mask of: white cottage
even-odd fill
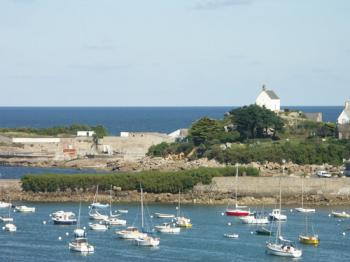
[[[265,85],[263,85],[261,93],[258,96],[256,100],[256,105],[263,107],[264,106],[268,109],[275,112],[280,111],[280,99],[273,90],[266,90],[266,89]]]
[[[341,114],[339,116],[337,120],[337,123],[341,125],[344,124],[350,124],[350,101],[348,101],[345,103],[345,107]]]

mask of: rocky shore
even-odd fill
[[[205,158],[194,160],[182,159],[178,159],[174,157],[163,158],[159,157],[152,158],[150,157],[145,157],[131,160],[111,157],[105,158],[86,158],[67,161],[54,161],[45,159],[17,158],[0,159],[0,164],[4,165],[15,166],[40,167],[55,167],[66,168],[91,169],[114,172],[135,172],[151,170],[168,171],[175,171],[193,169],[203,167],[225,167],[225,164],[222,164],[214,160],[209,160]],[[328,164],[320,165],[300,165],[289,162],[284,164],[267,162],[263,163],[254,162],[243,166],[253,167],[259,169],[261,176],[279,176],[284,168],[285,173],[289,175],[309,175],[313,174],[318,170],[326,170],[335,175],[339,175],[342,169],[338,166],[333,166]]]
[[[304,195],[304,204],[312,206],[327,206],[350,205],[350,179],[335,178],[330,180],[320,179],[310,180],[309,185],[306,186],[306,191]],[[23,192],[21,188],[21,184],[19,180],[5,180],[0,180],[0,199],[6,200],[9,198],[14,202],[19,201],[42,202],[91,202],[94,196],[94,192],[66,192],[44,193]],[[234,203],[234,194],[232,189],[234,185],[234,178],[222,178],[218,177],[209,185],[198,185],[191,191],[182,194],[182,202],[189,204],[204,204],[217,205],[221,204]],[[257,179],[270,179],[268,178],[258,178],[246,177],[241,179],[240,183],[242,189],[238,191],[239,199],[239,204],[246,205],[276,205],[278,198],[277,178],[269,178],[274,180],[266,181],[266,187],[261,186]],[[113,192],[113,202],[121,203],[135,202],[139,202],[139,192],[135,191],[124,191],[118,187],[114,187]],[[301,197],[300,187],[293,185],[283,189],[283,201],[284,205],[300,205]],[[178,200],[178,194],[165,193],[157,194],[145,192],[145,201],[157,203],[176,203]],[[109,201],[109,192],[100,192],[99,201]],[[218,188],[222,182],[227,186]],[[325,185],[329,183],[333,183],[330,187]],[[300,182],[296,180],[296,185]],[[287,177],[286,179],[292,179]]]

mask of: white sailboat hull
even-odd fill
[[[98,231],[104,231],[108,230],[108,226],[101,224],[90,224],[89,226],[91,230]]]
[[[286,257],[298,258],[302,256],[302,250],[294,248],[286,249],[288,248],[282,248],[284,247],[280,244],[278,244],[268,243],[266,246],[266,253],[270,255],[272,255]]]
[[[147,236],[148,237],[141,238],[137,238],[134,240],[136,245],[141,246],[147,246],[154,247],[159,246],[160,242],[158,238],[155,238]]]
[[[317,211],[315,209],[303,208],[296,208],[294,209],[298,212],[305,213],[314,213]]]
[[[256,218],[253,216],[249,216],[245,217],[241,217],[240,219],[242,223],[247,224],[268,224],[269,222],[268,218],[266,217],[260,218]]]
[[[11,203],[7,203],[7,202],[0,201],[0,208],[8,208],[12,206],[12,204]]]
[[[173,227],[159,226],[155,226],[155,230],[158,232],[163,233],[175,234],[180,233],[181,229],[180,227]]]

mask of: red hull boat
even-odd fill
[[[250,212],[245,210],[239,210],[236,209],[232,210],[226,210],[225,214],[227,215],[225,216],[233,216],[238,217],[249,216],[250,214]]]

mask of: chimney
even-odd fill
[[[346,101],[345,104],[345,109],[350,109],[350,101]]]
[[[262,89],[262,91],[266,91],[266,87],[265,84],[263,84]]]

